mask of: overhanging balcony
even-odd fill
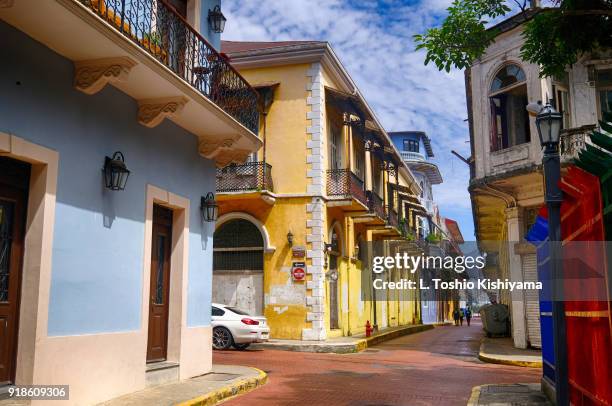
[[[217,198],[223,210],[224,202],[231,201],[234,209],[258,208],[265,209],[275,204],[276,197],[273,192],[272,169],[272,165],[262,162],[249,162],[239,165],[233,164],[223,168],[217,169],[216,176],[216,186]]]
[[[250,162],[240,165],[233,164],[223,168],[217,169],[216,176],[216,193],[237,192],[241,192],[266,191],[273,192],[273,186],[271,173],[272,169],[271,165],[263,162]]]
[[[263,144],[257,136],[258,124],[257,93],[203,37],[163,0],[17,0],[0,7],[0,18],[74,63],[74,85],[77,90],[90,95],[99,92],[109,83],[137,101],[138,108],[135,120],[148,127],[155,127],[167,118],[199,138],[198,150],[204,157],[215,160],[219,167],[232,163],[241,163]]]
[[[407,151],[401,151],[400,153],[402,160],[407,161],[425,161],[425,156],[422,154],[417,152]]]
[[[326,189],[328,198],[338,203],[347,202],[347,204],[336,204],[340,206],[351,208],[351,210],[357,209],[360,207],[352,207],[356,205],[352,203],[355,203],[363,209],[367,208],[367,199],[363,181],[349,169],[332,169],[327,171],[327,185]]]

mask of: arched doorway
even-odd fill
[[[213,291],[212,298],[213,302],[234,306],[253,315],[263,315],[263,293],[264,241],[261,233],[257,226],[248,220],[239,218],[230,220],[219,225],[214,234],[213,247]]]

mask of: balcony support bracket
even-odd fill
[[[138,103],[139,107],[138,112],[138,122],[146,127],[153,128],[160,124],[165,118],[173,118],[180,112],[188,101],[185,97],[180,96],[178,97],[140,100]]]
[[[79,61],[75,62],[75,70],[74,85],[76,89],[86,94],[92,95],[100,91],[109,83],[126,82],[131,70],[137,63],[128,57],[118,57],[116,58],[107,58],[92,60]],[[4,0],[0,0],[1,5]]]
[[[222,139],[217,141],[210,141],[202,138],[199,143],[199,154],[206,158],[215,160],[217,167],[224,167],[232,163],[241,164],[245,162],[251,152],[250,150],[242,149],[238,149],[234,146],[241,137],[237,134],[235,137]]]

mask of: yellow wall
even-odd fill
[[[309,135],[307,129],[313,123],[306,118],[310,108],[307,98],[310,94],[308,90],[310,63],[251,69],[243,69],[239,72],[253,85],[264,83],[278,82],[273,103],[266,122],[266,162],[272,165],[275,200],[273,206],[262,201],[258,192],[250,193],[220,196],[220,215],[231,212],[243,212],[252,215],[262,223],[270,237],[270,245],[275,246],[275,251],[264,255],[264,289],[265,301],[264,314],[268,319],[271,330],[271,337],[283,339],[303,339],[303,329],[311,328],[312,322],[307,320],[312,305],[307,305],[306,297],[312,292],[306,286],[307,282],[293,281],[290,273],[292,261],[306,262],[309,267],[313,262],[312,258],[294,259],[286,237],[289,230],[294,236],[293,246],[311,247],[312,243],[305,238],[309,231],[306,220],[312,220],[312,215],[307,210],[307,205],[312,203],[312,196],[304,196],[310,181],[306,173],[313,168],[307,161]],[[342,208],[327,205],[323,211],[323,231],[325,242],[329,242],[330,227],[336,226],[342,243],[341,255],[338,261],[338,273],[339,330],[330,330],[329,282],[326,277],[324,285],[324,323],[328,337],[363,334],[367,320],[374,324],[374,306],[379,326],[396,326],[419,322],[419,302],[415,300],[417,293],[378,292],[376,306],[371,299],[371,287],[367,285],[365,301],[362,295],[362,284],[371,284],[371,275],[364,272],[362,265],[355,257],[356,236],[359,232],[367,242],[372,240],[372,233],[359,224],[355,224]],[[322,139],[323,169],[328,169],[327,119],[329,111],[325,110],[324,115]],[[322,80],[323,85],[337,87],[324,70]],[[263,159],[263,149],[258,152],[259,161]],[[399,281],[401,275],[397,271],[393,277]],[[333,120],[342,120],[341,115],[334,115]],[[347,168],[349,163],[347,158],[343,165]],[[307,280],[312,280],[312,275],[307,275]]]
[[[274,94],[274,100],[266,121],[266,161],[272,165],[272,173],[275,191],[283,193],[305,193],[307,182],[306,173],[307,169],[306,158],[306,129],[308,125],[307,114],[308,108],[306,102],[308,77],[306,76],[309,64],[241,70],[240,73],[253,85],[268,82],[280,82]],[[262,159],[263,147],[259,152],[259,158]],[[263,130],[260,125],[260,136]]]

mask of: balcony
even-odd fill
[[[257,93],[203,37],[193,28],[172,8],[163,1],[147,0],[77,0],[100,16],[116,29],[188,83],[198,91],[251,131],[257,133],[258,126]]]
[[[262,141],[257,137],[258,126],[257,93],[208,42],[163,0],[21,0],[7,2],[0,10],[0,19],[74,63],[73,84],[76,90],[88,95],[96,94],[109,84],[135,100],[134,120],[152,129],[166,120],[170,120],[198,138],[196,147],[201,155],[216,162],[220,168],[232,163],[242,164],[249,155],[261,147]]]
[[[424,155],[420,153],[416,152],[405,151],[401,151],[400,153],[402,160],[407,161],[424,161],[426,160]]]
[[[216,193],[239,192],[259,192],[264,191],[273,192],[273,186],[271,172],[272,168],[270,164],[259,162],[250,162],[240,165],[233,164],[217,170],[216,175]]]
[[[399,219],[397,211],[394,209],[392,205],[388,205],[387,207],[386,214],[387,225],[397,228],[398,230],[400,229],[399,224]]]
[[[596,127],[595,125],[586,125],[581,127],[562,130],[560,140],[560,148],[561,160],[564,162],[569,162],[578,158],[579,152],[585,148],[587,137]]]
[[[338,198],[344,200],[354,199],[367,207],[367,199],[363,181],[356,176],[350,169],[332,169],[327,171],[327,187],[326,189],[328,197],[333,198]]]
[[[369,211],[381,219],[385,219],[387,218],[384,205],[383,200],[378,194],[372,191],[366,191],[367,199],[367,204]]]

